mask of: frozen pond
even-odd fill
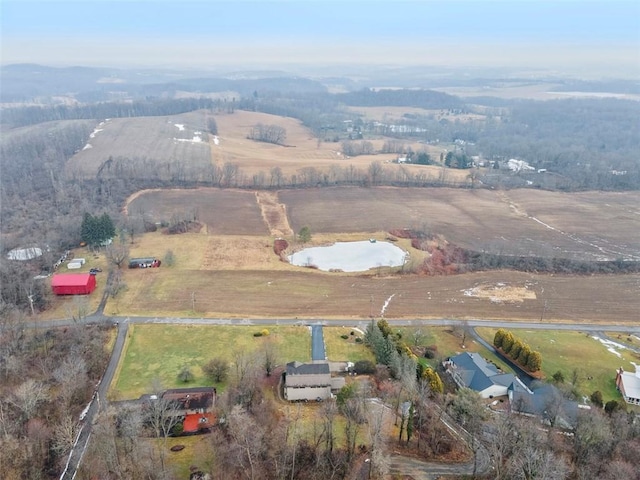
[[[404,264],[407,254],[404,250],[388,242],[357,241],[359,242],[338,242],[330,246],[316,247],[307,248],[288,256],[290,263],[297,266],[307,266],[312,265],[323,271],[340,270],[347,272],[358,272],[384,266],[400,266]]]

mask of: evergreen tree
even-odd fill
[[[501,328],[495,334],[493,343],[495,347],[500,348],[502,347],[503,341],[505,336],[507,332],[506,330]]]
[[[541,354],[537,351],[533,351],[529,356],[527,364],[527,367],[533,372],[539,371],[541,369],[542,359]]]
[[[516,361],[521,352],[524,345],[522,341],[520,339],[516,339],[513,344],[509,352],[509,356]]]
[[[519,355],[516,360],[520,365],[527,366],[528,364],[528,359],[531,353],[531,348],[526,344],[524,344],[521,350]]]

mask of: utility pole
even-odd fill
[[[370,298],[370,318],[373,318],[373,295],[371,295]]]
[[[195,311],[195,292],[192,292],[191,295],[192,311],[196,312]]]

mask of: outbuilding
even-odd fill
[[[88,273],[72,274],[57,274],[52,277],[51,284],[53,293],[57,295],[83,295],[92,293],[96,287],[96,280],[95,276]]]

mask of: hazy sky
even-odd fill
[[[527,67],[574,68],[594,66],[604,70],[620,68],[638,72],[640,64],[640,1],[538,0],[484,1],[434,0],[413,1],[315,0],[263,1],[94,0],[58,1],[0,0],[2,34],[1,63],[35,62],[52,65],[163,66],[214,68],[221,65],[265,66],[292,63],[455,65],[507,65]]]

